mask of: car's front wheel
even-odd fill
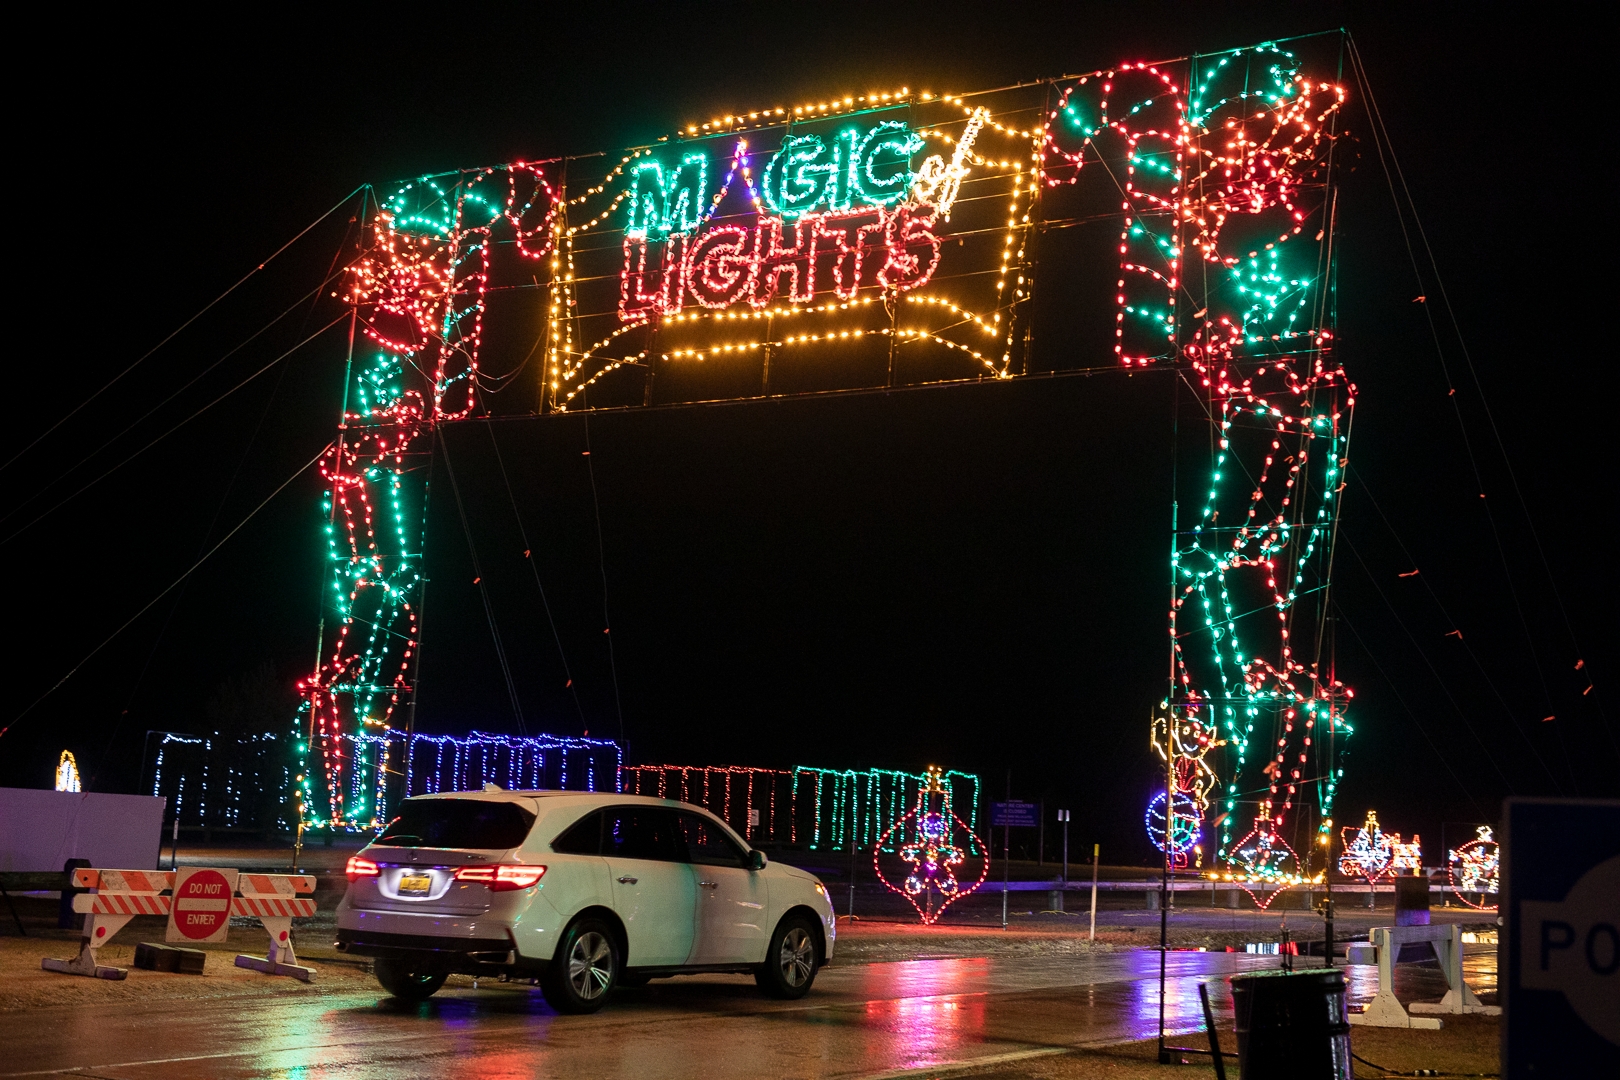
[[[783,920],[772,935],[768,948],[766,961],[755,972],[756,983],[769,996],[785,999],[801,998],[810,990],[817,972],[817,952],[815,928],[807,918],[791,917]]]
[[[564,932],[553,961],[542,981],[542,990],[548,1003],[560,1013],[589,1013],[601,1008],[619,976],[622,963],[616,939],[610,927],[598,919],[586,918],[575,922]]]
[[[410,1001],[419,1001],[428,998],[443,986],[447,977],[445,973],[431,974],[409,970],[404,963],[396,959],[384,957],[375,960],[375,974],[382,987],[395,998]]]

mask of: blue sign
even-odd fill
[[[1015,801],[991,802],[991,824],[995,827],[1039,827],[1038,805],[1034,803]]]
[[[1501,853],[1504,938],[1502,945],[1503,1075],[1509,1078],[1620,1075],[1620,800],[1509,798],[1505,804]]]

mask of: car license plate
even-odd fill
[[[432,883],[431,876],[424,874],[402,874],[398,881],[397,890],[400,894],[419,895],[426,895],[431,891]]]

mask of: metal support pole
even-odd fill
[[[1004,826],[1004,855],[1003,862],[1004,878],[1002,924],[1002,929],[1008,929],[1010,872],[1009,865],[1010,839],[1010,826]]]
[[[1009,903],[1008,886],[1010,882],[1010,825],[1004,824],[1004,854],[1003,859],[1004,879],[1002,925],[1003,930],[1008,929],[1008,907]],[[1011,773],[1009,769],[1007,776],[1007,801],[1011,803]]]
[[[1331,835],[1331,822],[1329,822],[1329,832],[1324,835],[1324,846],[1328,849],[1323,873],[1326,895],[1323,903],[1324,925],[1324,938],[1325,966],[1334,967],[1334,955],[1335,915],[1331,881],[1333,870]]]
[[[1172,709],[1166,716],[1166,757],[1165,840],[1161,870],[1159,966],[1159,1037],[1158,1058],[1159,1064],[1170,1064],[1170,1058],[1165,1039],[1166,991],[1168,945],[1168,915],[1170,894],[1170,873],[1173,844],[1175,803],[1174,762],[1175,758],[1173,732],[1175,717]]]
[[[1071,813],[1067,810],[1060,811],[1063,826],[1062,835],[1062,882],[1066,890],[1068,882],[1068,827]]]
[[[852,922],[855,918],[854,913],[855,890],[857,865],[856,860],[856,846],[854,839],[852,822],[851,855],[851,870],[849,888],[849,896],[848,917]]]

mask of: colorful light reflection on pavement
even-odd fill
[[[733,1077],[860,1077],[967,1062],[991,1062],[1155,1036],[1158,1022],[1158,955],[1148,949],[1090,956],[925,960],[826,968],[810,998],[786,1003],[763,999],[747,978],[715,976],[664,981],[622,994],[594,1017],[558,1017],[527,984],[482,983],[483,989],[450,988],[424,1003],[409,1005],[373,994],[302,994],[271,998],[45,1008],[0,1015],[0,1038],[7,1046],[0,1077],[78,1070],[109,1080],[292,1077],[307,1080],[413,1077],[657,1077],[729,1080]],[[1202,1031],[1198,984],[1208,981],[1218,1013],[1230,1017],[1230,974],[1277,967],[1276,956],[1175,951],[1168,959],[1167,1025],[1177,1032]],[[1401,996],[1436,997],[1445,989],[1436,970],[1398,967]],[[1494,950],[1470,950],[1471,984],[1482,990],[1494,985]],[[1376,987],[1376,968],[1352,968],[1351,1001],[1365,1001]]]

